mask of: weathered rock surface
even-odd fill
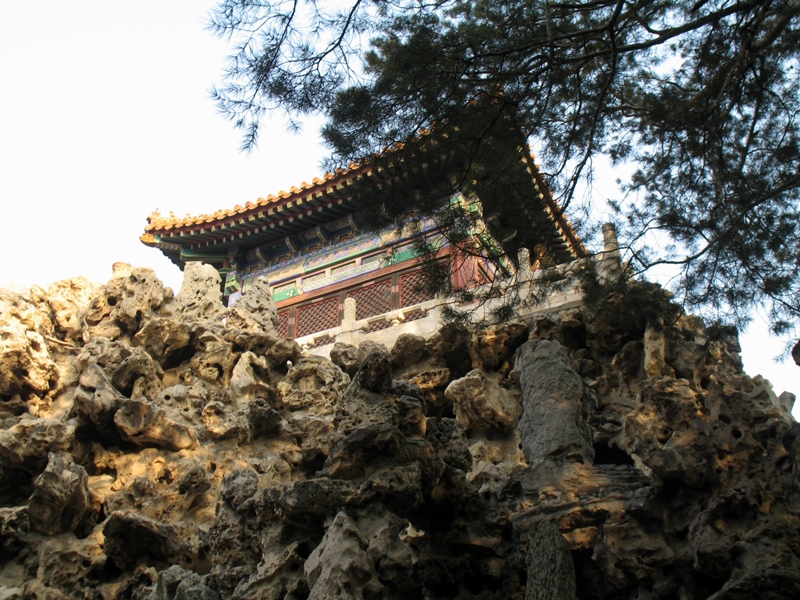
[[[245,295],[229,311],[227,326],[237,329],[265,333],[273,332],[277,321],[277,311],[267,279],[259,276],[252,284]]]
[[[594,402],[593,394],[580,376],[569,366],[570,358],[565,348],[556,341],[533,340],[525,343],[518,351],[515,368],[519,373],[524,408],[519,424],[523,450],[529,463],[534,467],[543,462],[552,462],[556,464],[567,462],[591,463],[594,456],[589,420]]]
[[[205,321],[215,319],[221,319],[227,312],[222,302],[221,281],[219,274],[213,266],[197,262],[190,262],[185,265],[184,272],[184,280],[172,306],[172,312],[188,320]]]
[[[483,428],[507,433],[514,430],[523,412],[519,398],[490,379],[482,371],[475,369],[462,378],[451,382],[445,391],[445,396],[452,402],[457,420],[468,430],[475,428]]]
[[[790,417],[792,395],[777,396],[765,380],[743,374],[736,339],[670,307],[670,319],[572,310],[472,334],[450,325],[429,339],[402,335],[391,350],[372,342],[335,346],[330,359],[303,355],[296,342],[275,337],[274,304],[264,281],[229,311],[222,306],[217,272],[201,265],[187,265],[186,282],[176,299],[148,270],[119,265],[105,287],[75,279],[24,295],[2,291],[0,299],[0,598],[188,600],[338,598],[557,599],[790,598],[800,596],[800,426]]]
[[[58,377],[58,369],[48,350],[48,346],[39,326],[41,321],[50,319],[45,315],[37,315],[35,307],[29,300],[17,295],[2,293],[0,308],[0,399],[7,400],[17,394],[27,397],[28,394],[45,394],[55,387]]]
[[[83,331],[84,343],[95,337],[103,337],[113,340],[134,335],[140,328],[144,319],[158,313],[164,305],[172,302],[173,294],[171,288],[164,288],[152,270],[132,267],[125,263],[114,263],[114,277],[93,297],[91,302],[83,311],[83,318],[86,324]]]
[[[28,506],[28,518],[31,530],[47,535],[55,535],[75,531],[90,509],[90,502],[87,484],[89,479],[83,466],[75,464],[71,455],[65,452],[50,453],[47,467],[34,481],[34,492],[30,498]]]
[[[179,424],[169,418],[164,410],[156,407],[145,401],[129,400],[115,413],[114,422],[124,440],[141,445],[153,445],[174,451],[191,448],[197,445],[197,439],[193,429]]]

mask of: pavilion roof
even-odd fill
[[[341,169],[264,198],[207,214],[179,217],[172,214],[166,217],[156,210],[148,217],[145,232],[139,237],[144,244],[159,249],[181,268],[186,261],[203,260],[221,269],[229,250],[262,246],[325,224],[353,213],[355,209],[352,191],[353,184],[366,180],[378,188],[395,176],[395,170],[390,168],[393,151],[386,149],[383,153],[361,163],[353,163],[346,169]],[[532,157],[528,154],[527,159],[534,185],[542,202],[540,206],[532,207],[532,219],[549,222],[547,240],[543,240],[562,261],[584,256],[586,252],[571,225],[553,199]]]

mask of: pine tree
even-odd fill
[[[593,180],[598,157],[631,165],[633,174],[623,185],[621,200],[613,203],[624,249],[634,272],[643,273],[657,265],[670,264],[680,271],[674,288],[685,305],[719,319],[741,325],[754,305],[767,305],[776,334],[793,332],[800,320],[800,142],[797,123],[800,116],[800,0],[753,1],[735,0],[602,0],[551,2],[528,0],[416,0],[321,2],[306,0],[223,0],[213,14],[211,27],[237,44],[222,87],[214,91],[220,109],[245,131],[244,148],[257,143],[259,125],[267,110],[283,110],[291,122],[313,112],[328,118],[322,134],[332,149],[330,165],[339,166],[419,137],[421,131],[459,131],[465,152],[453,153],[445,167],[450,181],[465,185],[503,170],[504,155],[485,152],[489,133],[512,122],[522,141],[532,141],[551,189],[569,215],[582,214],[580,186]],[[498,197],[491,209],[504,218],[513,218],[515,199]],[[401,206],[387,202],[372,211],[377,220],[397,217]],[[655,253],[647,248],[654,234],[671,242]],[[458,235],[458,214],[442,219]],[[418,212],[435,212],[434,203],[419,202]]]

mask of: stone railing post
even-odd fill
[[[356,314],[356,300],[353,298],[345,298],[343,306],[343,318],[341,326],[343,331],[351,331],[355,328]]]
[[[530,251],[526,248],[521,248],[518,252],[518,281],[528,281],[531,277],[531,272]]]
[[[602,231],[604,243],[604,250],[600,270],[605,279],[608,280],[618,277],[621,272],[621,259],[615,226],[611,223],[605,223],[602,227]]]

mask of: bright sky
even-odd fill
[[[217,113],[208,92],[218,81],[229,47],[203,28],[213,0],[142,0],[135,2],[41,0],[37,2],[5,2],[0,9],[0,82],[0,207],[2,211],[0,287],[42,285],[81,274],[103,283],[110,277],[112,263],[119,261],[153,268],[165,284],[180,288],[181,272],[158,252],[139,243],[148,215],[155,210],[179,215],[205,213],[251,201],[321,175],[319,164],[325,149],[318,143],[317,126],[309,122],[301,135],[288,134],[277,116],[262,135],[260,148],[247,157],[238,151],[241,135]],[[790,359],[776,365],[771,359],[782,351],[782,341],[768,336],[764,324],[757,321],[742,338],[744,364],[751,375],[760,373],[772,382],[777,394],[786,389],[800,395],[800,370]],[[800,401],[794,415],[800,418]]]

